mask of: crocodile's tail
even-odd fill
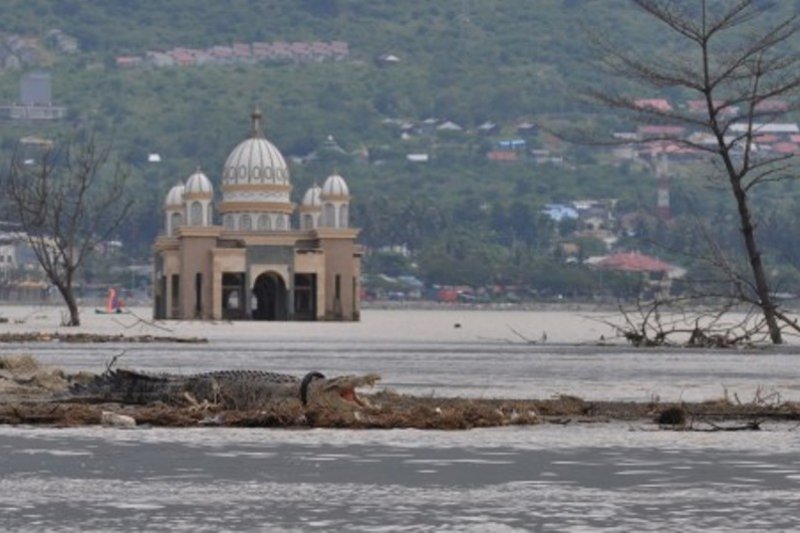
[[[74,384],[70,389],[71,396],[85,401],[112,402],[143,404],[158,401],[169,401],[176,386],[176,381],[175,377],[150,375],[128,370],[119,369],[107,371],[86,384]]]

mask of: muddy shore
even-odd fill
[[[399,394],[386,390],[360,395],[370,406],[335,412],[301,405],[299,401],[264,405],[254,410],[232,410],[220,405],[181,403],[173,405],[160,402],[146,405],[128,405],[116,403],[94,403],[68,396],[70,385],[89,382],[95,375],[87,372],[68,374],[61,369],[42,366],[31,356],[0,357],[0,424],[69,427],[88,425],[186,427],[208,426],[247,427],[384,429],[399,428],[453,430],[514,425],[606,423],[620,421],[666,429],[707,431],[757,430],[764,421],[800,421],[800,403],[761,398],[745,403],[729,398],[694,403],[592,401],[565,395],[543,399],[489,399],[425,397]]]

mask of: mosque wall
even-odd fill
[[[186,237],[181,239],[180,258],[180,317],[175,318],[194,319],[206,319],[211,318],[210,305],[212,294],[211,290],[212,280],[212,271],[211,250],[216,246],[216,237]]]
[[[326,272],[325,281],[325,320],[358,320],[360,313],[360,308],[358,296],[359,288],[358,274],[360,269],[360,258],[356,256],[358,250],[351,239],[337,239],[327,238],[320,241],[321,247],[324,252]]]

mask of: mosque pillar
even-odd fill
[[[218,320],[222,319],[222,275],[217,262],[212,262],[212,270],[210,278],[211,290],[211,320]]]

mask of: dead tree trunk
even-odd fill
[[[757,300],[757,305],[761,308],[769,333],[771,341],[775,344],[783,343],[781,328],[777,320],[775,304],[772,297],[759,250],[757,246],[754,228],[748,202],[748,198],[739,183],[732,181],[731,185],[737,204],[738,211],[741,222],[741,228],[746,250],[753,275]]]
[[[94,136],[90,135],[82,142],[75,137],[56,147],[36,148],[36,153],[25,153],[23,145],[18,147],[1,179],[2,192],[19,222],[34,253],[46,276],[62,297],[69,313],[68,326],[80,326],[80,316],[73,285],[78,270],[86,258],[101,243],[109,238],[126,216],[132,202],[126,195],[127,174],[118,163],[109,169],[107,164],[111,153],[111,144],[101,147]]]
[[[775,301],[759,246],[754,222],[752,189],[761,184],[795,178],[789,163],[794,154],[755,153],[755,140],[763,125],[790,111],[800,109],[800,55],[793,52],[788,44],[800,31],[800,20],[796,14],[769,25],[761,22],[767,9],[751,0],[715,3],[712,10],[705,0],[631,0],[633,4],[649,15],[671,36],[679,51],[653,58],[644,57],[620,43],[615,44],[604,38],[595,37],[595,45],[605,54],[601,63],[610,73],[638,83],[650,90],[676,89],[696,95],[706,106],[702,117],[682,109],[664,109],[641,104],[641,95],[629,96],[589,89],[589,95],[609,107],[626,112],[633,120],[689,127],[710,134],[715,142],[708,144],[677,134],[667,133],[644,142],[656,143],[670,141],[706,154],[709,162],[722,172],[709,177],[725,182],[734,200],[749,273],[736,271],[735,262],[725,262],[724,275],[737,288],[740,301],[760,307],[772,343],[782,343],[781,323],[785,323]],[[786,98],[787,105],[780,109],[763,104],[777,98]]]

